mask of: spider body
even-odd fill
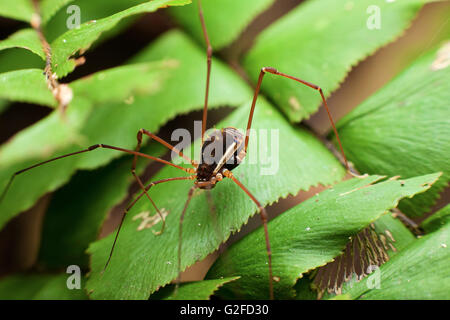
[[[222,180],[225,170],[231,171],[239,165],[245,157],[246,153],[244,149],[244,134],[237,129],[232,127],[227,127],[219,130],[215,130],[207,137],[203,143],[201,153],[201,161],[197,169],[196,176],[197,180],[196,181],[200,189],[212,189],[218,181]]]

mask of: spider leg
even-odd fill
[[[124,211],[122,216],[121,221],[117,230],[111,250],[108,259],[102,272],[103,273],[106,269],[109,264],[112,257],[113,252],[115,248],[118,237],[124,221],[127,214],[132,208],[141,198],[144,194],[148,194],[147,193],[150,189],[152,187],[159,184],[171,181],[186,180],[191,180],[195,178],[195,176],[191,176],[187,177],[181,177],[169,178],[156,181],[150,183],[145,187],[143,192],[133,200],[130,204]],[[164,219],[162,219],[163,223],[164,226]]]
[[[150,196],[143,183],[139,176],[135,173],[134,168],[132,169],[132,173],[134,177],[137,181],[142,191],[146,196],[149,200],[154,208],[161,219],[162,223],[161,229],[160,231],[155,233],[155,234],[159,235],[160,233],[161,235],[164,230],[165,226],[165,219],[163,215],[159,209],[156,204]]]
[[[194,167],[198,166],[196,163],[186,156],[180,151],[164,140],[144,129],[140,129],[137,134],[137,145],[135,151],[139,152],[141,148],[143,135],[144,134],[150,137],[150,139],[154,140],[158,142],[169,149],[175,152],[180,156],[181,156],[190,162]],[[157,234],[161,234],[164,230],[165,224],[165,219],[153,200],[148,193],[144,185],[144,184],[140,178],[136,173],[136,169],[138,157],[139,156],[135,155],[133,161],[131,171],[132,174],[138,183],[140,188],[149,200],[153,206],[160,217],[163,223],[161,229]]]
[[[173,146],[172,145],[161,138],[152,133],[147,130],[143,129],[140,129],[137,135],[138,144],[136,152],[137,151],[139,151],[142,141],[142,135],[144,134],[166,147],[170,150],[174,152],[178,155],[182,157],[195,167],[198,167],[198,164],[187,156],[180,150]],[[137,157],[135,157],[135,162],[137,161]]]
[[[109,149],[118,151],[134,155],[136,157],[141,157],[156,161],[179,169],[184,171],[188,173],[195,173],[195,169],[191,168],[185,168],[165,160],[142,153],[122,148],[112,146],[104,144],[96,144],[86,149],[79,151],[67,154],[44,161],[16,172],[12,175],[8,183],[2,193],[0,197],[0,203],[2,202],[6,195],[14,180],[17,176],[30,170],[57,160],[89,152],[98,149]]]
[[[272,263],[272,255],[269,236],[268,229],[268,219],[267,214],[264,207],[260,203],[246,187],[238,180],[234,176],[230,170],[224,170],[223,173],[224,176],[229,178],[239,186],[251,199],[257,206],[259,210],[264,229],[266,244],[267,253],[268,257],[269,277],[269,289],[270,299],[272,300],[274,299],[273,286]]]
[[[210,83],[211,66],[212,60],[212,55],[213,51],[207,31],[202,8],[201,1],[202,0],[198,0],[198,11],[201,24],[207,48],[207,73],[206,82],[205,99],[203,112],[202,125],[202,144],[203,146],[205,132],[206,130],[207,119],[208,103]]]
[[[350,168],[346,157],[335,125],[333,119],[322,90],[319,86],[316,85],[303,80],[283,73],[274,68],[270,67],[263,67],[260,72],[252,103],[251,108],[250,114],[247,127],[245,142],[245,150],[246,152],[249,140],[249,133],[251,126],[255,107],[257,98],[260,90],[262,81],[266,73],[269,73],[287,78],[293,80],[309,87],[313,89],[318,91],[322,99],[324,105],[326,109],[329,119],[338,142],[340,149],[347,171],[353,175],[355,175]]]

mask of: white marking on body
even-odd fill
[[[216,175],[218,172],[229,159],[238,148],[236,147],[235,149],[235,146],[237,146],[236,142],[234,142],[228,148],[225,153],[220,160],[213,172],[213,175]]]

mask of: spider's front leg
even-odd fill
[[[235,183],[246,193],[257,206],[260,214],[264,229],[266,243],[266,247],[268,259],[269,277],[269,291],[270,299],[272,300],[274,299],[273,284],[272,260],[272,254],[269,236],[268,229],[268,217],[265,209],[252,193],[238,180],[234,176],[231,171],[226,169],[222,172],[224,176],[231,179]]]
[[[202,7],[201,0],[198,0],[198,11],[202,29],[207,49],[207,63],[206,84],[205,95],[202,122],[202,130],[201,141],[203,146],[205,131],[206,131],[207,121],[208,104],[210,85],[211,69],[213,49],[209,38],[206,26]]]
[[[137,134],[137,145],[135,151],[138,152],[140,151],[142,144],[143,136],[144,134],[150,137],[150,139],[157,141],[170,150],[176,153],[187,160],[195,167],[197,166],[196,162],[195,162],[186,156],[180,151],[164,140],[144,129],[140,129]],[[144,185],[144,184],[140,178],[136,173],[136,169],[138,157],[135,154],[133,161],[131,171],[132,174],[138,183],[140,188],[149,200],[156,211],[160,217],[162,222],[162,226],[160,231],[154,234],[160,235],[164,231],[165,225],[165,220],[163,215],[153,200],[148,193],[148,189]],[[181,168],[185,171],[189,173],[194,173],[196,169],[189,169]]]

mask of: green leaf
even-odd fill
[[[248,0],[244,1],[236,0],[207,0],[202,2],[205,22],[213,49],[218,50],[228,45],[235,40],[253,19],[269,7],[275,0]],[[203,44],[205,42],[198,12],[198,8],[197,1],[194,0],[192,5],[181,8],[172,8],[168,11],[174,16],[183,28],[193,35],[197,41]]]
[[[153,44],[135,60],[141,63],[150,60],[151,70],[137,66],[129,66],[129,74],[125,74],[125,67],[108,70],[70,84],[74,92],[74,99],[67,111],[68,122],[61,121],[59,114],[53,114],[49,117],[22,131],[0,149],[0,191],[4,188],[13,173],[41,161],[70,152],[76,151],[98,143],[109,144],[133,150],[137,143],[136,134],[139,129],[143,128],[156,133],[164,123],[179,114],[203,107],[204,99],[206,65],[204,52],[187,40],[179,33],[171,33]],[[76,169],[93,169],[106,164],[124,154],[106,149],[59,161],[28,172],[17,178],[0,207],[0,228],[13,217],[28,208],[47,192],[53,191],[65,184]],[[239,77],[224,65],[214,60],[211,88],[210,104],[212,108],[224,105],[238,106],[251,99],[251,91]],[[152,88],[152,90],[133,90],[126,80],[134,77],[146,80],[142,85],[131,80],[130,83],[139,84],[138,88]],[[109,103],[93,107],[88,99],[105,97]],[[161,59],[178,60],[178,68],[167,62],[154,62]],[[128,89],[124,90],[117,89],[119,84]],[[112,97],[126,101],[111,101]],[[108,90],[111,86],[115,88],[114,93]],[[94,83],[93,79],[97,79],[100,83]],[[139,69],[143,74],[136,73]]]
[[[67,288],[66,281],[70,275],[66,274],[19,274],[3,278],[0,282],[0,300],[81,300],[88,299],[83,289],[75,289],[71,290]]]
[[[48,87],[47,82],[42,70],[38,69],[28,69],[24,70],[18,70],[0,74],[0,98],[16,102],[22,102],[33,103],[51,107],[56,107],[57,103]]]
[[[438,178],[438,174],[424,176],[405,180],[403,186],[400,181],[390,180],[372,185],[376,181],[380,180],[380,176],[372,176],[362,179],[355,178],[336,185],[286,212],[271,221],[268,225],[273,257],[273,275],[280,281],[274,281],[274,287],[275,297],[279,299],[292,298],[294,294],[293,287],[298,279],[304,273],[331,261],[342,252],[349,238],[380,217],[388,210],[395,207],[400,199],[413,196],[417,193],[424,192]],[[227,286],[238,298],[266,299],[269,293],[268,281],[267,252],[265,248],[264,231],[260,228],[233,245],[228,249],[226,254],[217,260],[208,273],[206,278],[216,278],[222,276],[241,275],[240,279]]]
[[[449,246],[450,242],[450,224],[448,222],[438,230],[415,241],[385,264],[380,268],[378,272],[366,278],[344,292],[349,295],[354,299],[393,299],[397,300],[410,299],[418,300],[427,299],[450,299],[450,268],[448,268],[448,262],[450,258]],[[377,277],[379,277],[380,289],[375,286]]]
[[[79,6],[81,12],[80,19],[80,24],[88,22],[92,20],[97,20],[108,17],[131,7],[146,2],[143,0],[108,0],[108,5],[105,5],[102,1],[82,0],[75,0],[69,4]],[[46,37],[50,43],[59,36],[68,31],[67,25],[68,19],[74,14],[66,12],[68,7],[61,8],[53,15],[44,27]],[[140,16],[135,16],[123,20],[112,29],[102,34],[98,40],[93,45],[95,46],[106,39],[114,35]],[[45,8],[43,2],[41,5],[42,16],[46,16],[47,11],[54,5],[60,6],[58,2],[67,0],[49,0],[48,9]],[[55,1],[54,4],[49,1]],[[69,5],[67,2],[64,6]]]
[[[426,1],[422,0],[398,1],[380,1],[366,0],[350,1],[316,0],[303,3],[265,30],[257,37],[256,44],[244,59],[244,67],[255,82],[261,68],[265,66],[270,66],[276,68],[282,72],[298,77],[322,87],[327,98],[339,86],[353,66],[384,45],[398,37],[409,25],[419,10]],[[299,121],[308,117],[317,110],[321,102],[320,95],[314,90],[290,80],[275,76],[268,76],[263,82],[262,89],[286,114],[291,121]],[[374,14],[366,12],[375,6],[379,8],[381,17],[381,29],[371,29],[367,27],[368,22]]]
[[[91,245],[88,251],[92,254],[91,265],[91,276],[87,285],[94,299],[147,299],[148,295],[177,277],[178,226],[181,212],[187,198],[188,189],[193,186],[192,181],[177,181],[158,185],[151,190],[151,195],[158,206],[169,212],[166,221],[166,229],[162,235],[156,236],[149,228],[137,232],[143,214],[155,214],[148,201],[139,201],[126,218],[112,259],[107,271],[100,276],[110,251],[114,234]],[[337,161],[320,142],[304,130],[291,127],[277,111],[261,98],[258,102],[253,121],[253,129],[267,131],[267,153],[258,154],[256,137],[252,136],[246,161],[234,170],[235,175],[255,196],[264,206],[290,194],[297,194],[300,189],[305,190],[320,183],[324,185],[330,184],[343,178],[344,170]],[[226,179],[210,192],[216,208],[215,215],[211,215],[204,190],[199,190],[192,199],[184,219],[183,232],[182,269],[202,259],[212,252],[233,233],[239,230],[249,217],[256,213],[256,207],[249,197],[231,181]],[[238,128],[245,128],[248,116],[250,104],[246,104],[217,126],[219,128],[232,125]],[[166,166],[153,180],[170,177],[185,176],[182,171]],[[267,169],[278,162],[278,170],[273,174],[263,175],[263,168]],[[272,138],[272,130],[279,131],[279,138]],[[159,223],[152,228],[157,231],[161,227]],[[257,163],[250,163],[249,159],[258,160]],[[272,160],[270,155],[276,155],[279,157]]]
[[[0,52],[0,73],[4,73],[6,72],[27,69],[39,69],[43,70],[45,67],[45,61],[42,60],[42,58],[30,51],[19,48],[13,48]]]
[[[69,184],[55,193],[45,217],[43,228],[43,233],[38,261],[39,265],[48,268],[66,267],[70,265],[77,265],[83,268],[88,268],[88,257],[85,252],[89,244],[97,239],[101,227],[109,211],[126,197],[129,185],[136,181],[130,172],[132,161],[132,157],[125,158],[114,161],[106,167],[93,171],[86,171],[80,172],[73,178]],[[158,144],[152,144],[151,148],[143,148],[142,152],[158,157],[166,150]],[[140,175],[148,161],[139,161],[136,172]],[[72,204],[67,206],[68,202]]]
[[[166,300],[209,300],[212,295],[222,286],[239,278],[240,277],[231,277],[225,278],[199,281],[181,284],[179,288],[177,293],[175,293],[175,285],[169,285],[161,289],[153,295],[152,294],[151,299]]]
[[[83,97],[92,103],[97,105],[107,103],[125,102],[131,105],[135,96],[152,96],[158,92],[163,84],[165,85],[168,78],[173,76],[172,70],[176,71],[178,67],[178,61],[174,60],[144,62],[116,67],[105,71],[101,71],[74,82],[70,85],[77,97]],[[156,72],[157,70],[162,71],[166,70],[170,72]]]
[[[21,48],[26,49],[34,53],[39,56],[45,61],[45,54],[43,51],[38,35],[36,31],[32,29],[23,29],[13,34],[5,40],[0,41],[0,51],[3,50],[13,48]]]
[[[346,154],[360,172],[374,174],[399,175],[404,178],[440,171],[444,173],[442,178],[436,183],[430,191],[411,200],[403,201],[400,205],[401,211],[412,216],[417,216],[428,211],[435,202],[440,192],[448,183],[450,179],[450,158],[447,153],[450,148],[450,111],[448,104],[450,97],[450,68],[435,69],[438,54],[436,50],[432,50],[414,63],[391,82],[352,111],[337,124]],[[443,47],[441,54],[449,53],[449,45]]]
[[[177,63],[178,67],[167,81],[166,86],[156,95],[152,101],[148,99],[134,102],[139,106],[151,103],[162,106],[151,114],[152,118],[160,119],[165,122],[173,118],[178,114],[201,108],[204,102],[206,79],[206,53],[196,45],[184,34],[178,31],[169,31],[147,48],[143,50],[129,62],[139,63],[164,59]],[[220,60],[213,58],[212,65],[209,101],[208,109],[224,106],[238,106],[252,99],[252,91],[241,78]],[[130,118],[135,116],[130,114]]]
[[[102,143],[132,148],[136,145],[136,134],[140,127],[136,127],[128,132],[129,142],[126,146],[120,144],[128,127],[120,127],[119,123],[124,120],[124,113],[130,113],[130,104],[116,103],[125,99],[131,94],[142,94],[151,95],[160,89],[157,84],[163,82],[167,78],[167,74],[173,68],[166,63],[151,63],[127,66],[100,72],[88,78],[79,80],[71,84],[74,94],[74,99],[66,111],[67,120],[63,121],[59,113],[54,113],[16,135],[0,149],[0,184],[2,191],[13,173],[50,158],[87,148],[92,144]],[[67,182],[77,169],[92,169],[106,163],[124,154],[104,150],[104,157],[99,156],[99,151],[93,158],[88,155],[68,158],[30,171],[17,178],[12,186],[8,195],[0,205],[0,227],[17,214],[30,207],[45,193],[55,190]],[[93,109],[93,103],[110,102],[115,104]],[[80,132],[85,125],[88,120],[93,126],[91,132]],[[144,85],[134,81],[123,81],[124,77],[145,80]],[[113,141],[106,135],[110,132],[117,137],[120,141]],[[153,119],[153,123],[163,124],[156,119]],[[108,94],[110,88],[115,88],[114,92]],[[151,113],[146,105],[147,113]],[[111,113],[115,105],[115,113]],[[104,119],[112,119],[111,123]],[[135,124],[136,120],[127,124]],[[30,90],[24,92],[30,95]]]
[[[68,115],[89,112],[93,104],[98,107],[103,103],[121,103],[132,95],[151,95],[155,93],[163,81],[168,78],[169,74],[173,69],[174,65],[165,61],[138,64],[115,68],[99,72],[71,83],[70,85],[74,94],[74,98],[68,109]],[[18,134],[13,140],[3,146],[0,155],[0,163],[5,165],[35,157],[40,158],[44,156],[49,156],[56,151],[75,142],[80,142],[79,131],[77,141],[69,139],[69,135],[65,136],[62,132],[68,132],[63,128],[72,127],[73,133],[84,124],[86,118],[79,115],[75,118],[64,123],[57,114],[53,114]],[[38,70],[24,70],[5,74],[5,75],[13,75],[5,79],[4,83],[15,83],[25,74],[31,74],[35,77],[39,77]],[[119,106],[130,108],[130,101]],[[28,153],[23,153],[23,148],[27,149]],[[45,78],[40,70],[40,77]],[[129,81],[123,80],[134,77]],[[115,89],[110,93],[109,88]],[[60,133],[55,136],[54,132]],[[114,119],[116,122],[120,117]],[[104,111],[106,108],[99,108]],[[5,89],[5,94],[9,92]],[[50,144],[53,139],[54,143]],[[101,130],[101,126],[97,127]]]
[[[63,77],[75,69],[75,61],[71,57],[78,52],[86,50],[99,38],[102,33],[113,28],[123,19],[137,14],[153,12],[160,8],[167,6],[175,6],[189,4],[191,0],[154,0],[154,1],[143,3],[103,19],[90,21],[80,26],[80,28],[71,29],[53,41],[51,45],[53,56],[52,62],[53,70],[59,77]]]
[[[67,122],[61,121],[61,115],[56,112],[16,135],[0,148],[0,190],[4,190],[13,173],[42,161],[47,160],[55,154],[61,155],[73,151],[74,147],[65,149],[65,146],[75,145],[83,140],[78,132],[80,124],[84,122],[90,113],[91,105],[82,99],[78,99],[72,103],[66,114]],[[42,196],[48,192],[55,190],[67,182],[73,173],[78,157],[73,157],[62,161],[57,161],[50,165],[40,167],[24,174],[16,179],[6,197],[0,205],[0,228],[3,228],[8,221],[19,213],[29,208]],[[78,145],[77,150],[82,149]]]
[[[448,205],[432,215],[422,222],[421,227],[428,233],[434,232],[446,224],[450,221],[450,206],[448,203]]]
[[[0,16],[13,19],[20,20],[26,22],[31,22],[32,15],[34,11],[33,7],[32,0],[16,0],[12,1],[1,1],[0,6]]]

